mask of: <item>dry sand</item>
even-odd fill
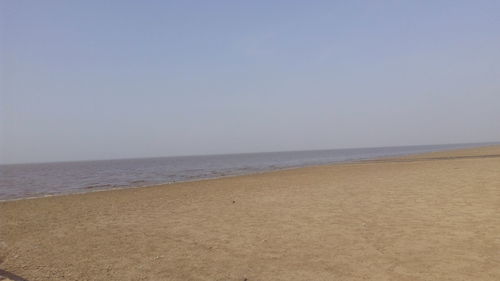
[[[6,245],[1,249],[3,258],[0,268],[28,280],[260,280],[491,280],[500,281],[500,146],[475,149],[427,154],[399,159],[313,167],[162,186],[101,192],[0,203],[0,238]]]

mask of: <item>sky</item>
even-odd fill
[[[51,1],[0,0],[0,163],[17,163],[275,151],[500,141],[500,1],[153,1]]]

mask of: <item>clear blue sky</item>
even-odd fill
[[[98,1],[2,0],[1,5],[0,163],[77,160],[287,150],[494,141],[500,141],[500,1]]]

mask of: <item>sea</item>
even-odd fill
[[[222,177],[256,173],[282,169],[356,161],[398,156],[437,151],[475,147],[489,145],[489,143],[470,143],[465,144],[383,147],[322,150],[255,153],[216,155],[188,156],[88,161],[0,165],[0,201],[63,194],[87,192],[101,190],[155,185]]]

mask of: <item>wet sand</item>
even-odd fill
[[[9,278],[22,278],[29,280],[275,280],[500,280],[500,146],[423,154],[409,157],[285,170],[259,174],[143,188],[108,191],[5,202],[0,202],[0,271],[12,274]]]

